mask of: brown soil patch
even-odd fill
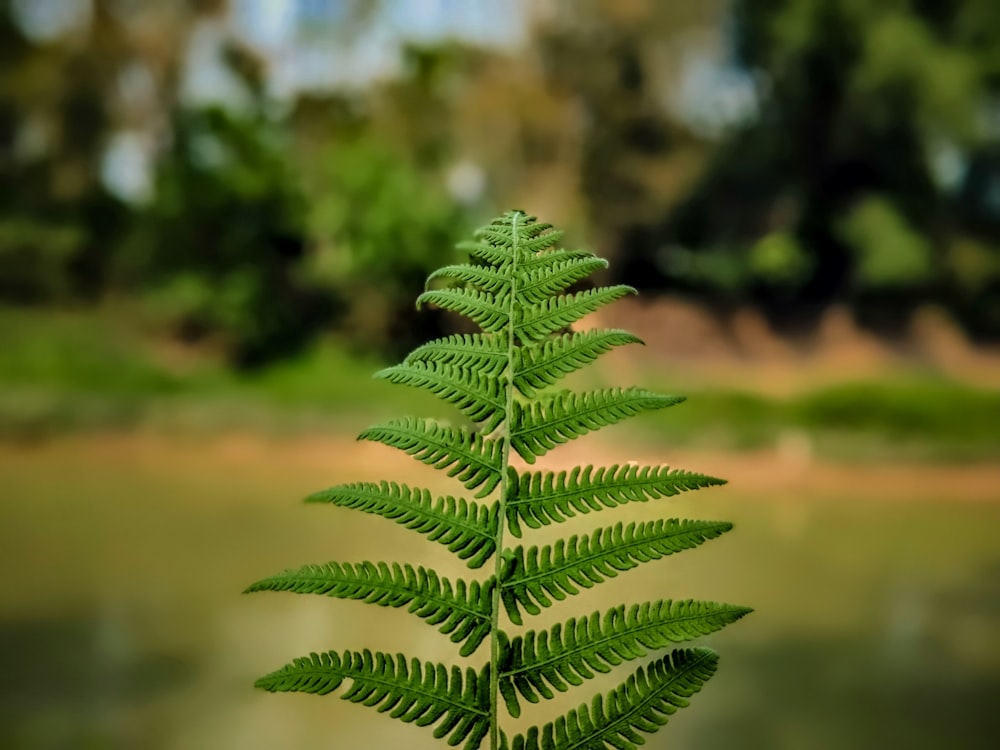
[[[581,327],[626,328],[646,341],[646,349],[614,356],[620,367],[659,366],[668,371],[683,371],[685,378],[696,377],[707,385],[725,385],[775,395],[786,395],[847,380],[881,379],[921,371],[933,373],[961,382],[985,388],[1000,388],[1000,348],[976,347],[943,311],[930,307],[917,312],[906,335],[896,340],[883,339],[858,326],[848,308],[831,307],[812,336],[794,340],[778,336],[759,312],[747,307],[723,319],[698,306],[674,298],[664,297],[645,301],[625,299],[583,320]]]

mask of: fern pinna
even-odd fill
[[[518,718],[522,702],[546,700],[622,663],[717,630],[750,612],[747,608],[710,602],[657,600],[571,618],[546,630],[523,629],[527,620],[564,599],[643,563],[699,546],[731,529],[729,522],[674,519],[614,525],[540,546],[508,545],[506,538],[577,516],[724,483],[710,476],[658,466],[586,466],[558,472],[525,470],[559,444],[641,412],[675,405],[683,399],[633,388],[573,392],[554,388],[562,377],[583,367],[612,348],[640,341],[623,330],[566,331],[583,316],[635,290],[621,284],[569,293],[565,290],[607,265],[590,253],[557,249],[560,232],[516,210],[495,220],[462,246],[471,256],[470,264],[444,266],[427,280],[449,279],[451,286],[427,290],[417,299],[472,318],[483,332],[448,336],[418,347],[401,363],[376,374],[390,382],[425,388],[459,409],[471,422],[462,428],[416,417],[397,419],[365,430],[359,437],[395,447],[457,479],[473,497],[434,497],[430,491],[391,482],[345,484],[315,494],[308,499],[383,516],[446,546],[472,569],[491,566],[488,577],[449,580],[428,569],[403,563],[369,562],[310,565],[258,581],[248,589],[320,594],[407,609],[451,638],[462,657],[488,650],[488,660],[479,669],[422,662],[399,654],[344,650],[302,657],[256,682],[264,690],[329,694],[346,683],[343,699],[373,707],[403,721],[435,726],[435,736],[472,750],[487,742],[491,750],[570,750],[578,748],[635,748],[662,725],[715,672],[717,656],[707,648],[675,649],[638,668],[621,685],[543,726],[509,738],[500,727],[502,713]]]

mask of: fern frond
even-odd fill
[[[426,281],[427,288],[435,279],[450,278],[472,286],[481,291],[492,294],[497,301],[504,301],[509,294],[512,280],[510,274],[502,272],[507,268],[487,265],[456,264],[443,267],[430,274]]]
[[[516,218],[506,216],[475,232],[475,237],[480,241],[484,240],[497,247],[506,249],[510,252],[516,249],[525,258],[553,247],[561,240],[563,233],[553,228],[550,224],[537,222],[534,217],[521,215]]]
[[[282,668],[256,681],[256,686],[271,692],[302,692],[324,695],[333,692],[347,679],[352,682],[341,698],[372,707],[404,722],[424,727],[439,723],[434,732],[436,738],[448,737],[449,744],[456,745],[464,741],[466,750],[476,750],[489,729],[488,677],[466,668],[464,675],[461,669],[412,659],[408,662],[405,655],[366,651],[346,651],[341,654],[335,651],[299,658]]]
[[[557,540],[554,545],[525,549],[519,546],[506,553],[501,589],[501,597],[511,621],[516,624],[522,624],[520,606],[532,615],[540,614],[542,608],[552,606],[554,600],[564,600],[567,596],[579,593],[580,588],[588,589],[640,564],[693,548],[730,530],[733,524],[727,522],[669,519],[640,523],[618,524],[598,530],[589,535],[572,536],[567,540]]]
[[[438,469],[448,469],[447,474],[461,481],[467,489],[479,489],[475,496],[484,497],[494,490],[501,480],[501,469],[503,462],[502,442],[488,438],[461,428],[448,427],[437,423],[433,420],[408,417],[372,427],[363,431],[358,438],[375,441],[401,450],[426,464]]]
[[[477,230],[473,233],[478,236],[490,229],[505,228],[512,232],[516,232],[520,239],[529,239],[547,232],[557,232],[551,224],[537,221],[537,217],[529,215],[522,211],[515,210],[506,212],[493,220],[486,226]],[[562,232],[558,232],[561,238]]]
[[[541,341],[547,336],[568,326],[603,306],[628,294],[633,294],[637,291],[631,287],[623,285],[610,286],[581,291],[571,295],[552,297],[537,303],[525,305],[520,317],[514,321],[513,329],[516,336],[524,344]]]
[[[514,385],[526,397],[533,397],[537,390],[551,385],[563,377],[583,367],[614,347],[635,343],[644,343],[637,336],[622,330],[591,330],[550,338],[537,345],[519,347],[515,351],[516,363]]]
[[[415,362],[383,368],[373,376],[377,379],[384,379],[397,384],[402,384],[425,389],[457,408],[475,422],[486,422],[483,432],[489,432],[499,425],[505,415],[505,403],[501,380],[491,373],[435,362]]]
[[[642,341],[622,329],[574,332],[569,328],[587,315],[635,290],[625,284],[575,291],[608,264],[590,252],[560,249],[561,232],[520,211],[509,211],[474,233],[474,240],[460,245],[471,258],[433,271],[416,305],[432,305],[470,318],[482,332],[445,336],[416,348],[401,364],[380,370],[376,378],[427,390],[458,409],[472,427],[407,416],[368,428],[358,437],[393,447],[463,483],[473,497],[434,497],[429,490],[390,482],[344,484],[306,498],[381,516],[447,547],[471,568],[493,565],[479,580],[447,579],[431,569],[403,562],[330,563],[290,569],[252,584],[247,591],[282,591],[329,596],[408,610],[452,639],[463,657],[488,649],[489,659],[477,672],[380,652],[342,651],[304,657],[257,681],[266,690],[329,693],[348,683],[343,697],[416,724],[436,726],[435,736],[474,750],[635,750],[702,686],[716,668],[716,655],[708,649],[676,650],[636,671],[615,689],[549,723],[508,740],[501,726],[502,702],[516,718],[524,703],[548,699],[622,663],[715,631],[744,616],[750,609],[707,601],[660,600],[569,618],[551,627],[508,635],[505,628],[639,565],[698,546],[729,531],[731,523],[674,519],[621,523],[539,545],[512,546],[508,537],[595,511],[725,483],[716,477],[659,466],[586,466],[556,473],[523,471],[519,459],[531,464],[555,447],[639,413],[680,403],[684,399],[635,388],[556,392],[551,386],[614,348]]]
[[[548,268],[568,260],[580,260],[598,258],[594,254],[583,250],[549,249],[542,252],[526,255],[519,260],[519,268],[523,271],[533,273],[544,268]]]
[[[589,708],[585,703],[542,728],[532,727],[527,734],[515,736],[512,745],[513,750],[635,750],[646,741],[638,732],[653,733],[666,723],[677,710],[689,705],[689,700],[716,671],[718,656],[708,648],[677,650],[637,670],[627,680],[604,697],[597,695]]]
[[[427,536],[430,540],[444,545],[472,568],[481,567],[495,552],[495,538],[499,512],[499,504],[480,505],[465,499],[446,496],[433,499],[429,490],[384,481],[380,483],[356,483],[340,485],[309,495],[305,502],[331,504],[381,516]]]
[[[553,448],[589,432],[611,425],[642,411],[665,408],[683,402],[685,397],[656,394],[639,388],[618,389],[610,388],[582,393],[567,391],[541,397],[526,407],[515,401],[511,422],[511,445],[524,460],[530,463]]]
[[[526,228],[534,227],[536,231],[534,236],[540,235],[546,227],[541,224],[531,224],[528,220],[522,219],[519,223],[521,232],[517,232],[509,221],[494,222],[475,231],[474,236],[479,240],[484,240],[494,246],[507,249],[511,253],[516,246],[520,248],[523,241],[532,239],[532,235],[527,234]],[[522,249],[522,253],[528,254]]]
[[[456,334],[439,339],[433,340],[416,348],[405,359],[403,363],[407,365],[417,362],[438,362],[458,367],[468,368],[496,375],[507,366],[508,354],[508,347],[502,339],[488,334]]]
[[[462,644],[460,655],[471,655],[490,631],[491,600],[494,583],[492,577],[483,583],[458,579],[453,583],[422,567],[368,561],[355,564],[333,562],[320,565],[308,565],[260,580],[246,589],[245,593],[264,591],[283,591],[304,594],[319,594],[337,598],[359,600],[385,607],[398,608],[408,605],[408,611],[427,621],[457,644]]]
[[[553,230],[546,233],[535,236],[529,239],[522,237],[518,243],[518,248],[525,258],[530,258],[533,254],[542,253],[554,247],[563,237],[563,232],[557,230]]]
[[[564,624],[557,624],[547,631],[529,631],[506,644],[500,671],[500,688],[512,716],[520,716],[517,694],[532,703],[539,702],[539,695],[547,699],[554,697],[553,689],[563,692],[626,661],[644,656],[648,650],[657,649],[712,633],[741,618],[751,610],[744,607],[692,600],[676,602],[664,600],[631,606],[627,611],[623,604],[602,614],[596,611],[588,617],[570,619]]]
[[[551,225],[537,222],[535,218],[521,215],[515,220],[508,216],[501,217],[474,233],[475,240],[458,242],[457,249],[468,252],[472,258],[500,268],[506,267],[515,260],[513,248],[517,248],[517,262],[525,269],[531,266],[534,259],[550,252],[561,252],[549,250],[562,238],[562,231],[553,229]]]
[[[500,266],[509,262],[511,258],[511,251],[505,246],[498,246],[479,241],[461,241],[456,244],[457,249],[468,253],[474,258],[492,265]]]
[[[527,303],[536,303],[544,301],[575,283],[608,266],[607,260],[594,256],[574,258],[549,262],[534,270],[524,272],[522,278],[518,280],[517,291],[520,299]]]
[[[578,466],[567,472],[527,472],[519,474],[517,492],[507,501],[505,511],[509,528],[514,536],[521,537],[521,522],[531,528],[537,528],[575,516],[618,506],[631,502],[645,502],[651,499],[674,496],[681,492],[725,484],[725,480],[698,473],[675,469],[668,466],[614,465],[608,467]]]
[[[418,307],[427,303],[455,312],[470,318],[486,332],[495,333],[503,331],[508,326],[509,317],[506,304],[490,293],[467,288],[450,289],[434,290],[423,292],[417,299]]]

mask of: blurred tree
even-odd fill
[[[333,290],[355,290],[363,278],[381,278],[346,324],[363,340],[405,351],[421,320],[388,301],[445,260],[456,232],[505,207],[522,205],[579,231],[587,227],[627,282],[692,293],[716,308],[756,301],[778,321],[817,315],[833,301],[847,301],[872,323],[897,326],[913,306],[931,298],[954,310],[978,334],[1000,334],[1000,7],[991,0],[865,2],[861,0],[671,3],[648,0],[548,0],[523,6],[530,30],[525,46],[514,52],[453,39],[402,44],[397,74],[348,91],[300,94],[287,111],[270,99],[277,57],[237,44],[237,7],[220,0],[152,3],[111,0],[6,0],[0,11],[0,299],[28,301],[97,297],[114,268],[179,332],[223,340],[237,362],[255,362],[295,347],[328,318]],[[706,54],[742,79],[751,115],[711,127],[695,121],[680,100]],[[240,115],[193,107],[186,97],[194,44],[206,24],[225,46],[224,64],[240,81]],[[392,15],[390,3],[352,1],[310,4],[312,15],[336,20],[310,24],[311,43],[350,46]],[[55,31],[38,20],[54,9],[91,8]],[[136,171],[119,168],[137,154],[156,170]],[[294,150],[277,137],[283,127],[294,137]],[[183,228],[183,212],[207,231]],[[387,263],[384,242],[396,248],[396,262]],[[255,309],[262,298],[274,304],[271,312]]]
[[[735,55],[757,81],[759,116],[729,136],[713,155],[709,168],[670,217],[647,224],[638,242],[628,245],[636,280],[659,285],[680,285],[713,297],[717,282],[684,273],[691,264],[676,263],[677,253],[711,254],[730,247],[739,267],[737,297],[764,305],[781,321],[804,310],[817,313],[835,299],[853,303],[865,321],[891,329],[903,323],[912,307],[932,298],[951,306],[974,331],[1000,336],[1000,264],[990,260],[1000,254],[1000,199],[1000,165],[996,157],[1000,142],[1000,5],[990,0],[873,3],[862,0],[783,0],[774,3],[738,2],[733,5]],[[796,273],[761,276],[754,267],[755,247],[775,232],[808,253],[809,262]]]
[[[579,139],[579,189],[583,192],[586,214],[604,254],[635,260],[626,249],[668,210],[699,171],[705,147],[670,111],[669,100],[677,85],[688,41],[721,23],[723,3],[714,1],[695,3],[664,3],[653,0],[585,0],[581,2],[555,1],[535,20],[533,40],[540,56],[545,84],[551,95],[568,99],[581,128]]]
[[[438,176],[419,168],[399,146],[368,132],[334,142],[328,148],[322,160],[323,191],[317,193],[310,212],[311,231],[319,243],[311,267],[311,277],[339,291],[349,306],[342,326],[350,339],[364,346],[397,356],[409,351],[416,343],[443,332],[441,315],[430,311],[414,316],[412,300],[431,271],[455,259],[454,244],[469,224],[469,217],[447,193]]]
[[[303,264],[306,250],[306,204],[274,124],[260,116],[210,108],[179,110],[175,116],[171,148],[160,162],[155,181],[155,200],[142,210],[119,267],[119,284],[141,290],[151,316],[183,338],[216,340],[236,365],[255,366],[299,349],[332,314],[328,295],[304,278]]]
[[[218,38],[220,63],[231,71],[243,96],[241,114],[180,102],[184,81],[200,71],[190,71],[192,34],[204,23],[219,28],[227,5],[221,0],[199,0],[167,4],[45,0],[34,2],[0,4],[0,180],[5,187],[0,196],[0,297],[10,300],[47,302],[98,296],[109,289],[139,295],[154,318],[174,334],[217,341],[237,365],[254,365],[297,349],[329,315],[330,298],[299,279],[306,242],[304,201],[272,119],[266,116],[265,83],[261,60],[224,31]]]
[[[26,302],[92,298],[102,292],[117,243],[128,225],[130,209],[107,181],[107,154],[117,135],[133,128],[150,128],[155,139],[157,121],[172,101],[185,31],[191,19],[186,4],[117,3],[110,0],[8,1],[0,3],[0,299]]]
[[[311,231],[319,246],[311,261],[312,272],[326,284],[342,291],[351,308],[342,324],[352,340],[398,356],[418,342],[441,333],[448,324],[436,311],[412,314],[413,289],[419,288],[429,272],[457,257],[453,245],[476,221],[496,211],[496,203],[530,192],[527,163],[544,172],[549,155],[531,151],[538,143],[558,144],[562,122],[546,108],[537,77],[524,76],[524,66],[503,54],[454,41],[429,44],[403,44],[398,75],[361,91],[299,97],[291,121],[299,141],[300,169],[304,174],[311,205]],[[573,196],[573,189],[564,184],[552,194]]]
[[[101,220],[110,236],[121,226],[122,209],[99,183],[99,153],[110,119],[100,81],[108,58],[92,55],[94,36],[77,31],[73,36],[37,45],[17,21],[12,2],[0,5],[0,186],[0,296],[22,302],[68,297],[95,287],[100,275],[102,249],[98,241],[86,231],[87,224]],[[115,24],[98,12],[95,26],[101,26],[101,37],[109,46],[109,57],[114,56],[117,39]]]

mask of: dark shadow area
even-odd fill
[[[1000,629],[1000,566],[993,563],[963,587],[922,593],[912,588],[889,594],[887,618],[873,617],[870,631],[849,636],[774,638],[770,644],[755,648],[726,647],[722,654],[718,682],[696,699],[701,708],[697,726],[692,728],[692,747],[750,750],[826,750],[941,749],[986,750],[997,745],[997,707],[1000,703],[1000,667],[993,638]],[[671,747],[669,730],[658,747]],[[704,704],[715,701],[714,709]]]
[[[730,684],[739,679],[740,687],[730,690],[726,703],[696,734],[698,747],[756,750],[850,748],[861,750],[901,747],[922,750],[994,748],[996,740],[996,708],[1000,703],[1000,670],[986,671],[940,658],[906,669],[886,665],[884,652],[871,643],[842,639],[823,641],[810,640],[784,641],[771,649],[742,652],[727,651],[722,660]]]
[[[67,618],[35,619],[0,623],[0,747],[9,749],[90,748],[140,747],[152,750],[167,746],[170,737],[156,736],[151,727],[144,726],[131,715],[134,709],[167,690],[174,689],[188,681],[196,669],[188,656],[149,652],[134,633],[115,620],[92,615]]]

